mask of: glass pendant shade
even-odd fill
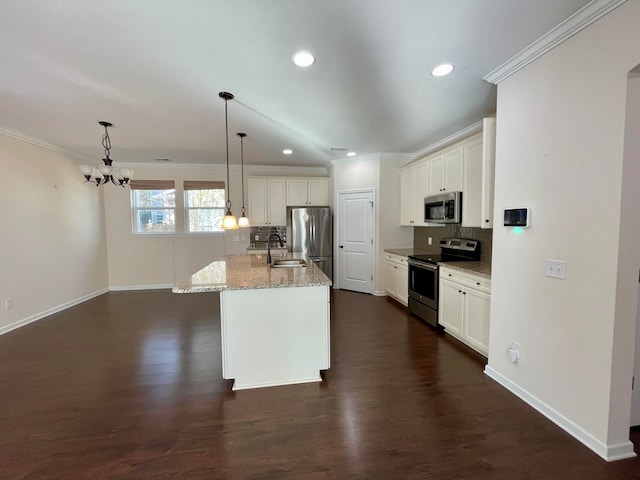
[[[238,224],[236,218],[229,209],[228,209],[223,219],[222,224],[222,228],[226,230],[231,229],[238,229]]]
[[[245,228],[250,226],[249,219],[244,214],[239,218],[238,222],[238,226],[242,228]]]

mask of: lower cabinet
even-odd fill
[[[444,327],[446,332],[458,339],[485,356],[488,356],[489,344],[490,296],[490,280],[484,277],[458,271],[440,266],[439,318],[439,323]]]
[[[408,306],[408,272],[407,257],[388,253],[385,253],[385,290],[390,296],[405,306]]]

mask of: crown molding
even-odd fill
[[[415,154],[403,153],[383,152],[379,154],[381,160],[405,160],[410,161],[414,159],[415,158]]]
[[[438,141],[418,151],[412,156],[411,160],[415,160],[421,158],[455,143],[483,130],[483,121],[481,120]]]
[[[357,163],[366,161],[379,160],[381,155],[380,153],[372,153],[374,154],[369,154],[352,157],[348,157],[331,160],[331,165],[341,165],[353,163]]]
[[[75,152],[64,149],[37,137],[31,136],[19,131],[10,128],[0,124],[0,134],[10,137],[23,142],[31,144],[44,149],[80,160],[85,161],[91,161],[84,156]]]
[[[593,0],[514,56],[509,60],[482,78],[491,83],[498,84],[529,64],[582,30],[627,1],[628,0]]]
[[[279,175],[284,175],[288,173],[296,175],[300,175],[302,170],[304,175],[320,175],[324,176],[328,174],[326,167],[306,166],[284,166],[244,165],[244,170],[253,173],[260,173],[264,172],[265,175],[272,175],[272,171],[277,171]],[[164,162],[119,162],[120,166],[125,165],[129,168],[170,169],[184,169],[188,168],[214,170],[226,170],[226,164],[208,164],[186,163]],[[241,165],[234,164],[229,166],[229,170],[241,170]]]

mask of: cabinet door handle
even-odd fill
[[[457,291],[460,293],[462,293],[462,291],[460,290]]]
[[[462,292],[464,296],[465,294],[466,296],[466,292]]]
[[[489,219],[485,219],[485,223],[489,223]]]
[[[476,282],[477,285],[480,286],[480,282]]]
[[[449,277],[453,276],[451,275],[453,274],[448,274]]]

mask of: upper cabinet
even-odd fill
[[[494,192],[495,175],[494,177],[495,165],[496,131],[496,117],[491,118],[485,118],[483,121],[483,129],[482,192],[482,228],[493,228]]]
[[[281,178],[257,177],[249,177],[247,182],[248,186],[248,215],[253,226],[265,226],[269,225],[280,226],[286,226],[286,200],[285,179]]]
[[[429,195],[437,195],[438,193],[449,192],[462,191],[463,187],[463,155],[461,146],[457,146],[448,149],[440,155],[430,159],[429,188]]]
[[[286,196],[287,206],[325,206],[329,205],[329,179],[321,177],[312,178],[286,178]]]
[[[495,118],[485,118],[483,122],[483,131],[463,141],[464,172],[463,215],[462,226],[470,227],[493,228],[494,173],[495,157],[495,128],[496,122]]]
[[[493,228],[493,205],[495,146],[495,118],[485,118],[483,122],[483,131],[456,143],[425,158],[405,166],[401,170],[401,202],[400,223],[404,226],[433,226],[424,222],[424,197],[448,192],[461,191],[463,208],[462,217],[462,227]]]
[[[248,191],[248,210],[247,214],[250,219],[252,226],[286,226],[286,206],[329,206],[329,177],[247,177]]]

